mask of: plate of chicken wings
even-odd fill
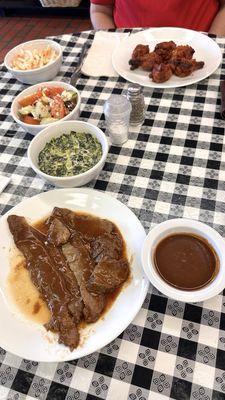
[[[113,53],[112,59],[113,67],[122,77],[131,82],[139,84],[146,87],[159,88],[172,88],[186,86],[200,81],[211,75],[220,66],[222,59],[221,50],[215,41],[203,33],[181,28],[152,28],[132,34],[121,42]]]
[[[141,248],[146,235],[143,226],[131,210],[116,199],[104,193],[91,189],[83,188],[79,189],[62,189],[52,190],[24,200],[0,218],[1,235],[0,242],[0,309],[0,346],[9,351],[23,358],[47,362],[60,362],[79,358],[98,350],[116,338],[133,320],[141,307],[147,293],[149,284],[141,265]]]

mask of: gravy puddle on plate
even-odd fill
[[[42,325],[46,324],[50,319],[50,313],[46,304],[41,298],[39,293],[37,289],[33,284],[30,278],[29,273],[26,267],[25,261],[21,256],[20,261],[16,262],[12,262],[10,273],[8,277],[8,291],[13,301],[16,305],[20,311],[25,317],[34,322]]]

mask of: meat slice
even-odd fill
[[[88,291],[86,286],[89,279],[94,269],[94,264],[90,256],[89,252],[87,248],[78,235],[69,242],[62,246],[62,250],[65,257],[68,262],[71,269],[75,275],[80,288],[81,295],[84,303],[84,307],[83,312],[86,322],[95,322],[100,316],[104,308],[106,303],[106,299],[104,295],[98,294],[93,294]]]
[[[125,282],[128,277],[129,273],[129,267],[128,262],[124,259],[117,260],[113,259],[104,259],[98,263],[93,272],[87,284],[87,289],[92,292],[105,294],[113,291],[117,288],[124,282]]]
[[[53,218],[49,226],[47,237],[48,242],[54,244],[55,246],[59,246],[66,243],[69,239],[70,235],[70,231],[69,230],[59,219],[55,218]]]
[[[70,232],[61,221],[56,218],[54,218],[50,224],[47,234],[47,242],[45,242],[46,247],[49,251],[57,267],[63,274],[66,281],[67,287],[71,293],[73,297],[73,301],[68,305],[70,310],[73,315],[76,322],[79,323],[82,317],[83,309],[83,303],[78,284],[75,276],[71,270],[62,252],[60,245],[66,243],[71,235]]]
[[[102,259],[106,258],[115,259],[117,260],[122,257],[122,253],[123,245],[122,238],[117,234],[112,234],[106,233],[103,235],[99,236],[92,241],[90,245],[91,251],[91,257],[96,261],[94,262],[99,263]]]
[[[72,211],[65,208],[61,208],[55,207],[49,219],[49,224],[55,218],[59,219],[66,227],[71,233],[75,232],[79,232],[85,239],[89,241],[94,237],[101,235],[105,233],[109,233],[113,232],[114,228],[113,223],[107,220],[98,218],[93,216],[75,213]]]
[[[75,300],[70,290],[68,291],[69,279],[65,279],[64,275],[55,263],[58,258],[59,261],[59,254],[52,255],[50,249],[46,247],[46,236],[42,234],[28,224],[24,217],[10,215],[7,220],[16,245],[26,259],[26,266],[29,271],[32,282],[38,289],[42,298],[46,301],[51,314],[51,321],[47,324],[45,328],[50,329],[59,334],[59,342],[63,343],[67,346],[69,346],[71,350],[78,346],[79,342],[79,334],[75,320],[71,310],[71,306]]]
[[[57,270],[62,273],[64,278],[67,289],[71,295],[71,300],[68,304],[68,307],[76,323],[79,323],[83,315],[83,308],[84,306],[79,288],[79,286],[75,276],[71,270],[63,254],[61,249],[54,246],[45,241],[46,249],[51,256],[52,261],[53,260]]]

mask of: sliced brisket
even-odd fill
[[[82,241],[82,240],[77,234],[70,242],[62,246],[62,250],[64,255],[76,277],[80,290],[84,304],[84,308],[83,312],[86,322],[95,322],[100,316],[104,308],[106,303],[106,299],[104,295],[95,294],[91,293],[87,290],[87,283],[94,269],[94,264],[90,256],[88,249]]]
[[[87,289],[92,292],[96,293],[105,294],[113,291],[117,288],[124,282],[125,282],[128,277],[129,273],[129,266],[128,262],[124,259],[117,260],[115,259],[102,259],[96,266],[91,276],[87,283]]]
[[[46,325],[46,329],[50,329],[59,334],[59,341],[73,349],[79,344],[79,333],[75,323],[73,314],[71,312],[71,308],[75,301],[72,294],[68,289],[68,280],[65,280],[64,276],[55,264],[56,256],[51,256],[50,249],[45,247],[46,237],[27,223],[24,217],[12,215],[7,218],[9,227],[16,245],[26,259],[26,266],[30,273],[31,279],[33,283],[39,291],[42,297],[46,302],[51,314],[51,321]]]

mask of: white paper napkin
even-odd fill
[[[87,56],[82,67],[82,73],[89,76],[97,77],[101,76],[116,77],[118,76],[117,72],[114,69],[112,63],[112,56],[113,52],[122,40],[129,36],[129,33],[118,32],[114,32],[98,31],[95,35],[92,45],[88,52]]]
[[[11,179],[11,178],[1,175],[0,176],[0,194],[9,183]]]

